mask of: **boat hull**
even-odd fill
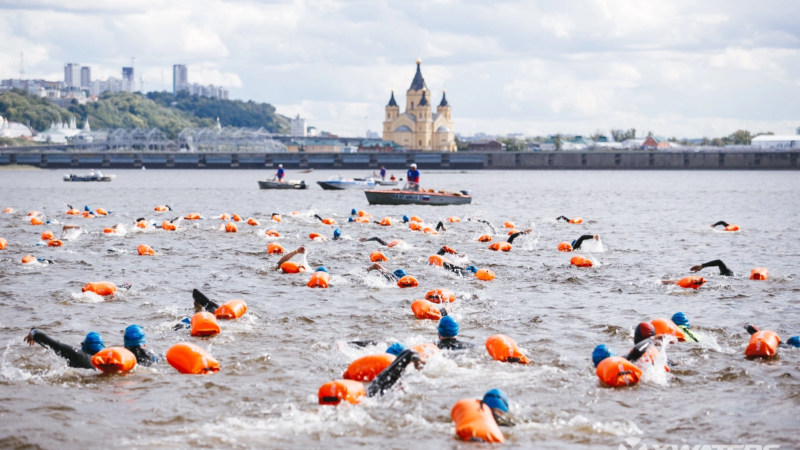
[[[66,176],[62,179],[66,182],[109,182],[113,180],[115,176],[92,177],[88,176],[84,177],[80,176],[69,177],[71,176]]]
[[[459,195],[395,190],[367,190],[365,193],[369,204],[382,205],[430,205],[439,206],[454,205],[471,204],[472,197],[467,195]]]
[[[331,180],[327,181],[316,181],[324,190],[363,190],[373,188],[377,185],[373,182],[361,181],[346,181]]]
[[[296,183],[282,183],[271,181],[258,181],[259,187],[261,189],[273,189],[290,190],[307,189],[308,187],[304,182]]]

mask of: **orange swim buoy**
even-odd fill
[[[583,220],[582,219],[581,217],[576,217],[569,220],[568,223],[573,224],[581,224]]]
[[[443,246],[442,249],[444,251],[449,254],[457,254],[457,251],[447,246]]]
[[[383,226],[391,226],[392,224],[391,218],[389,217],[385,217],[381,220],[380,225]]]
[[[497,251],[510,252],[512,248],[511,244],[507,242],[498,242],[491,244],[489,247],[490,250]]]
[[[383,252],[379,251],[372,251],[370,255],[370,260],[373,262],[377,262],[388,261],[387,257]]]
[[[105,209],[101,208],[98,208],[95,210],[96,214],[105,216],[109,214],[108,213]]]
[[[455,301],[456,297],[455,293],[448,289],[436,289],[428,292],[425,297],[428,300],[434,303],[451,303]]]
[[[370,223],[370,220],[366,217],[358,217],[354,219],[354,222],[361,223]]]
[[[437,306],[433,303],[423,299],[413,300],[411,307],[412,311],[417,319],[421,319],[440,320],[443,316],[439,306]]]
[[[63,246],[63,242],[61,240],[55,239],[51,239],[48,243],[48,247],[61,247]]]
[[[48,241],[54,239],[54,235],[52,231],[46,231],[41,234],[41,240],[46,241]]]
[[[261,223],[257,220],[253,218],[248,218],[247,223],[252,226],[259,226],[260,224]]]
[[[137,251],[139,255],[146,256],[154,256],[154,252],[152,248],[148,245],[144,244],[141,244],[137,247]]]
[[[450,216],[451,217],[447,217],[446,221],[447,219],[448,222],[455,223],[461,222],[460,218],[455,216]]]
[[[32,211],[27,214],[27,217],[37,217],[41,215],[41,213],[37,211]]]
[[[435,266],[442,267],[444,262],[449,262],[447,259],[442,256],[438,255],[431,255],[428,259],[428,264],[431,265]]]
[[[780,338],[774,331],[765,330],[754,333],[751,337],[744,353],[748,357],[771,357],[777,353],[780,342]]]
[[[95,217],[91,212],[87,211],[83,211],[81,214],[82,217],[85,218],[90,219],[88,218],[93,218]]]
[[[296,216],[300,215],[300,212],[298,211],[292,211],[289,215]]]
[[[566,242],[560,242],[558,245],[558,251],[563,252],[572,252],[573,248],[570,243]]]
[[[225,226],[225,231],[229,233],[234,233],[238,232],[238,229],[234,223],[230,222],[227,222]]]
[[[103,373],[122,373],[127,372],[136,367],[137,363],[135,355],[129,350],[123,347],[109,347],[101,350],[93,355],[91,359],[92,365]]]
[[[332,225],[335,224],[335,220],[332,218],[325,218],[321,220],[321,223],[328,225]]]
[[[268,244],[267,249],[268,254],[284,254],[285,252],[284,248],[279,244],[274,242],[272,242]]]
[[[360,382],[351,380],[335,380],[324,384],[318,389],[318,400],[320,405],[337,405],[343,400],[356,405],[366,394],[364,384]]]
[[[724,229],[724,231],[731,232],[735,231],[739,231],[740,229],[738,225],[731,224],[731,225],[726,226]]]
[[[175,231],[177,230],[177,226],[171,222],[165,221],[163,222],[162,223],[162,229],[166,231]]]
[[[136,223],[136,227],[139,228],[145,229],[148,225],[148,222],[144,220],[141,220]]]
[[[626,359],[618,356],[611,356],[601,361],[596,368],[596,373],[600,380],[605,384],[612,387],[616,387],[629,386],[637,384],[642,374],[642,370],[638,367]]]
[[[30,220],[31,225],[42,225],[45,223],[37,217],[32,217]]]
[[[513,228],[509,230],[508,233],[509,236],[513,234],[521,232],[519,230],[515,229],[514,230]]]
[[[5,250],[8,244],[7,240],[3,238],[0,238],[0,250]]]
[[[401,244],[405,242],[402,240],[395,240],[386,245],[388,246],[387,247],[391,248]]]
[[[154,211],[161,212],[167,211],[168,209],[168,207],[164,205],[159,205],[154,208]]]
[[[368,213],[362,210],[358,211],[358,216],[361,217],[370,217],[372,216]]]
[[[231,220],[231,215],[228,213],[222,213],[219,218],[224,221],[228,221]]]
[[[37,258],[32,255],[25,255],[21,260],[23,264],[27,264],[29,263],[36,262],[37,260]]]
[[[14,211],[14,209],[10,207],[3,209],[3,213],[13,213]]]
[[[529,359],[518,347],[514,341],[510,337],[500,334],[493,335],[488,338],[485,345],[488,352],[494,360],[504,362],[514,362],[524,364],[529,364]]]
[[[423,232],[427,234],[432,234],[437,235],[439,234],[434,228],[430,227],[424,227]]]
[[[199,220],[200,218],[200,217],[199,213],[189,213],[191,214],[187,214],[184,218],[186,220]]]
[[[236,222],[240,222],[244,220],[239,216],[240,215],[234,214],[232,216],[232,220]]]
[[[343,375],[344,379],[366,382],[372,381],[375,377],[388,367],[396,358],[393,354],[386,353],[374,355],[368,355],[357,359],[350,364]]]
[[[425,361],[434,355],[441,351],[436,344],[430,343],[423,343],[410,347],[410,349],[418,353],[423,361]]]
[[[412,231],[421,231],[423,227],[419,222],[410,222],[409,227]]]
[[[225,303],[215,310],[214,315],[217,319],[229,320],[238,318],[244,315],[247,310],[247,305],[243,300],[235,299]]]
[[[690,277],[685,277],[679,280],[676,284],[682,288],[686,288],[697,289],[703,285],[707,281],[703,277],[695,276],[688,276]]]
[[[494,279],[495,278],[495,274],[492,270],[488,269],[479,269],[475,274],[476,278],[483,281],[490,281]]]
[[[423,221],[423,219],[417,216],[413,216],[410,218],[410,222],[422,223]]]
[[[318,238],[322,238],[323,236],[317,233],[313,232],[309,234],[309,239],[314,240]]]
[[[651,322],[655,330],[655,336],[669,336],[671,335],[676,337],[678,341],[683,342],[685,341],[686,337],[682,330],[670,319],[658,318],[660,319],[655,319]]]
[[[415,277],[407,275],[399,279],[397,283],[398,287],[403,288],[417,287],[419,285],[417,280]]]
[[[66,215],[80,215],[81,213],[81,211],[73,208],[73,209],[68,210],[66,213]]]
[[[455,404],[451,411],[451,417],[455,425],[456,435],[463,440],[468,442],[473,441],[481,441],[491,443],[504,443],[505,439],[494,418],[490,407],[475,399],[462,399]]]
[[[750,279],[753,280],[767,280],[768,278],[768,271],[766,268],[760,267],[762,268],[755,268],[751,270]]]
[[[511,228],[511,229],[515,228],[515,224],[513,222],[507,221],[504,223],[504,227],[507,228]]]
[[[103,230],[104,234],[117,234],[117,230],[113,228],[104,228]]]
[[[271,216],[271,220],[276,222],[281,223],[282,221],[281,215],[279,214],[274,214]]]
[[[593,263],[590,259],[579,256],[575,256],[570,259],[570,264],[579,267],[592,267]]]
[[[275,230],[269,229],[265,231],[266,236],[273,237],[280,237],[280,233]]]
[[[191,319],[191,336],[201,336],[199,337],[215,335],[220,333],[220,328],[215,316],[215,315],[204,310],[193,315]]]
[[[478,238],[478,242],[490,242],[492,241],[492,237],[489,235],[483,235]]]
[[[118,290],[114,283],[106,281],[102,281],[100,282],[90,282],[83,286],[82,292],[86,292],[88,291],[103,296],[109,296],[114,294]]]
[[[306,268],[300,263],[295,262],[291,261],[287,261],[282,263],[280,267],[283,272],[288,273],[300,273],[305,272]]]
[[[167,350],[166,354],[166,358],[169,364],[181,373],[186,374],[211,374],[220,371],[220,363],[204,349],[192,343],[183,342],[174,345]]]
[[[329,288],[330,275],[326,272],[322,271],[318,271],[313,273],[310,279],[306,285],[310,288]]]

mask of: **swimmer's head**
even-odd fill
[[[357,215],[357,211],[354,207],[352,210],[351,208],[351,215]]]
[[[84,210],[85,211],[91,211],[88,205],[85,205]]]
[[[485,394],[482,402],[494,410],[498,410],[504,413],[508,412],[509,400],[507,394],[503,391],[499,389],[492,389]]]
[[[317,268],[315,272],[322,272],[329,273],[327,269],[323,266],[321,266]]]
[[[401,343],[397,342],[396,342],[387,348],[386,353],[388,353],[397,356],[401,353],[407,349],[407,347]]]
[[[342,234],[340,229],[335,229],[333,233],[334,238],[339,238],[341,235]]]
[[[146,342],[146,338],[144,330],[141,326],[133,324],[129,326],[125,329],[124,336],[124,347],[132,347],[143,346]]]
[[[355,221],[353,217],[350,217],[348,220],[348,222],[353,222]]]
[[[683,312],[678,312],[673,315],[671,319],[676,325],[681,326],[686,326],[684,327],[689,328],[691,327],[690,323],[688,319]]]
[[[444,316],[440,321],[438,327],[438,333],[441,337],[445,338],[449,338],[456,337],[459,331],[459,326],[455,319],[450,316]]]
[[[642,341],[648,338],[655,336],[655,328],[651,323],[647,322],[641,322],[636,328],[634,334],[634,343],[637,344]]]
[[[609,348],[604,344],[599,344],[601,345],[596,346],[592,353],[592,360],[595,367],[597,367],[603,360],[607,358],[615,355],[614,351]]]
[[[467,265],[466,269],[474,274],[477,272],[478,268],[476,266],[472,265],[468,266]]]
[[[800,336],[792,336],[794,337],[789,338],[786,343],[790,346],[795,347],[800,347]]]
[[[402,220],[403,218],[403,223],[408,223],[410,219],[409,216],[405,215],[403,215]]]
[[[398,269],[393,272],[393,273],[398,279],[406,276],[406,272],[402,269]]]
[[[93,355],[100,351],[104,348],[104,342],[100,334],[91,330],[86,336],[84,340],[81,344],[82,351],[90,355]]]

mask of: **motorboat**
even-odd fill
[[[374,176],[371,178],[375,180],[376,185],[383,186],[397,186],[399,182],[397,179],[393,179],[391,178],[388,180],[378,178]],[[354,180],[359,181],[364,181],[369,179],[369,177],[365,177],[363,178],[354,178]]]
[[[438,206],[453,205],[471,204],[472,198],[468,191],[438,191],[421,189],[417,190],[411,190],[406,186],[402,189],[374,190],[366,190],[365,193],[369,204],[384,205],[434,205]]]
[[[376,182],[371,178],[361,179],[347,179],[340,176],[332,177],[325,181],[316,181],[324,190],[334,190],[357,189],[361,190],[373,188],[377,186]]]
[[[66,182],[108,182],[112,181],[115,177],[115,175],[103,175],[99,170],[96,174],[93,170],[90,174],[86,175],[77,175],[73,174],[65,175],[63,179]]]
[[[260,189],[307,189],[308,187],[304,181],[300,180],[290,180],[283,182],[269,180],[258,181]]]

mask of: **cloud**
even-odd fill
[[[120,76],[120,69],[135,55],[137,71],[151,89],[171,84],[172,64],[188,64],[191,82],[228,86],[232,97],[273,103],[282,114],[308,116],[309,124],[339,134],[363,134],[365,115],[370,129],[379,130],[391,88],[401,104],[413,76],[417,57],[423,57],[423,73],[436,101],[446,86],[458,133],[478,132],[548,134],[558,132],[588,133],[613,126],[651,130],[659,134],[692,137],[713,132],[724,134],[749,125],[787,133],[800,124],[800,32],[796,25],[800,4],[792,0],[778,0],[767,4],[742,0],[653,0],[645,4],[634,0],[595,0],[568,2],[499,0],[491,2],[445,0],[429,1],[351,0],[290,1],[222,0],[143,0],[135,3],[76,0],[66,3],[53,0],[0,1],[0,78],[18,77],[19,52],[26,52],[26,76],[61,79],[65,61],[92,65],[94,74]]]

